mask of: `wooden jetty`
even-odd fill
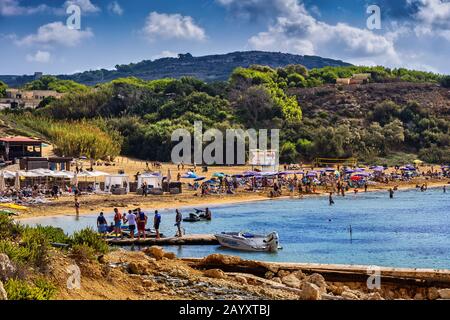
[[[219,243],[216,238],[213,234],[193,234],[191,235],[185,235],[182,237],[166,237],[158,239],[154,238],[149,238],[138,240],[137,238],[133,239],[128,238],[122,239],[107,239],[106,242],[111,245],[120,246],[141,245],[145,246],[150,245],[166,246],[177,245],[218,245]]]

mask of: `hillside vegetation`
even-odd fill
[[[450,162],[449,107],[448,77],[425,72],[379,67],[328,67],[310,70],[300,65],[290,65],[276,69],[266,66],[254,65],[248,68],[235,68],[228,81],[207,83],[197,79],[188,77],[173,79],[168,78],[148,81],[136,78],[122,78],[68,95],[57,101],[52,101],[34,111],[21,111],[8,117],[14,117],[14,121],[33,128],[52,140],[57,141],[44,127],[50,127],[49,123],[40,126],[35,124],[45,118],[58,123],[67,122],[101,123],[100,127],[115,142],[121,145],[121,152],[125,155],[154,160],[168,161],[173,144],[169,138],[174,129],[185,128],[192,131],[193,121],[202,121],[205,130],[212,127],[222,130],[229,128],[281,129],[282,162],[308,161],[316,157],[357,157],[364,161],[374,163],[399,154],[418,154],[423,160],[434,163]],[[337,77],[348,77],[355,73],[371,73],[371,83],[366,85],[348,86],[334,86]],[[81,134],[87,130],[73,128]],[[117,139],[114,132],[118,132],[122,138]]]
[[[351,65],[342,61],[324,58],[316,56],[305,56],[274,52],[248,51],[195,57],[190,54],[179,54],[178,57],[170,57],[152,60],[145,60],[135,63],[116,65],[114,70],[98,69],[100,70],[91,70],[70,75],[57,75],[58,78],[64,80],[72,80],[76,82],[88,85],[94,85],[100,83],[106,83],[118,78],[129,77],[135,77],[147,80],[155,80],[163,78],[170,78],[193,77],[207,82],[220,81],[227,81],[234,69],[238,67],[248,67],[254,64],[266,65],[275,68],[282,67],[291,64],[299,64],[303,65],[309,69],[316,68],[321,68],[327,66],[348,66]],[[0,75],[0,80],[14,87],[21,86],[33,80],[33,76],[16,76]]]

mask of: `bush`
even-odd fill
[[[47,238],[50,243],[57,243],[68,244],[70,241],[70,237],[65,233],[63,229],[50,226],[45,226],[37,225],[37,226],[33,228],[39,231],[38,232],[42,234]]]
[[[76,232],[72,235],[71,242],[72,246],[80,245],[84,245],[93,249],[95,253],[99,253],[104,254],[109,251],[109,247],[105,241],[101,237],[98,233],[91,228],[87,228],[80,231]]]
[[[4,286],[8,296],[8,300],[49,300],[56,294],[57,290],[55,286],[51,283],[44,279],[37,279],[34,283],[30,284],[25,281],[15,279],[11,279],[6,282]]]
[[[96,252],[94,249],[85,244],[77,244],[72,247],[71,254],[72,258],[79,262],[83,261],[86,262],[90,260],[95,260]]]
[[[15,223],[13,219],[5,215],[0,214],[0,238],[3,239],[7,239],[14,238],[20,235],[23,229],[24,228],[20,225]]]
[[[12,262],[23,265],[23,264],[27,263],[31,254],[28,248],[19,246],[19,245],[11,241],[7,240],[0,240],[0,253],[6,254]]]

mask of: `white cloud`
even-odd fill
[[[108,10],[112,13],[120,16],[122,15],[124,11],[120,5],[117,1],[112,1],[108,6]]]
[[[419,6],[416,15],[417,19],[429,25],[439,25],[447,27],[450,27],[450,2],[442,0],[407,0],[411,4],[416,4]]]
[[[339,23],[332,25],[317,20],[306,10],[304,6],[296,1],[286,0],[277,0],[291,6],[289,11],[286,7],[285,14],[280,15],[276,20],[276,22],[271,24],[266,32],[261,32],[249,39],[249,43],[252,48],[260,50],[283,51],[309,55],[318,55],[343,59],[353,61],[370,61],[375,65],[375,61],[392,64],[398,62],[398,58],[393,39],[394,38],[376,34],[368,30],[350,26],[344,23]]]
[[[416,20],[416,25],[413,27],[417,37],[442,37],[450,41],[450,2],[446,0],[407,0],[408,4],[417,6],[417,11],[414,16]]]
[[[50,53],[46,51],[42,51],[38,50],[34,55],[29,54],[26,56],[26,60],[29,62],[47,63],[50,61],[51,55]]]
[[[93,4],[90,0],[67,0],[64,5],[66,8],[71,5],[76,5],[80,7],[82,13],[96,13],[101,11],[101,9],[97,6]]]
[[[21,39],[15,41],[17,45],[48,45],[57,44],[69,47],[73,47],[78,45],[82,40],[87,39],[93,37],[93,32],[89,29],[83,30],[69,29],[66,25],[61,22],[53,22],[39,27],[36,34],[32,34],[28,35]]]
[[[145,25],[142,32],[151,39],[160,38],[169,39],[171,38],[193,40],[204,40],[206,37],[204,29],[196,24],[192,17],[188,16],[183,16],[179,14],[168,14],[153,12],[151,12],[147,18]]]
[[[160,53],[153,56],[150,58],[153,60],[164,58],[174,58],[178,57],[178,54],[174,52],[167,50],[165,50]]]
[[[11,16],[28,15],[45,12],[51,10],[51,8],[44,4],[36,6],[22,6],[19,0],[0,0],[0,16]]]

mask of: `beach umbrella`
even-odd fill
[[[358,181],[362,180],[362,177],[360,176],[352,176],[351,179],[353,181]]]
[[[336,170],[333,168],[330,167],[323,169],[327,172],[333,172]]]
[[[195,179],[199,177],[194,173],[192,172],[189,172],[180,177],[187,179]]]
[[[0,191],[4,191],[5,187],[6,187],[5,182],[5,178],[3,170],[0,174]]]
[[[356,174],[355,175],[355,176],[366,177],[370,176],[370,174],[366,172],[360,172]]]
[[[304,174],[304,171],[296,171],[295,174]]]
[[[311,171],[307,173],[306,176],[309,177],[313,177],[317,176],[317,172],[315,171]]]
[[[201,181],[205,179],[207,177],[197,177],[199,178],[195,178],[194,181]]]
[[[374,171],[376,171],[380,172],[385,170],[383,166],[374,166],[369,169],[372,169]]]
[[[211,176],[219,178],[222,178],[226,175],[223,173],[215,173]]]
[[[15,177],[15,181],[14,188],[17,190],[21,189],[20,188],[20,176],[19,171],[17,171]]]
[[[354,172],[363,172],[366,170],[363,168],[358,168],[354,169]]]
[[[240,178],[245,177],[241,174],[234,174],[236,175],[232,175],[232,177],[236,178]]]

